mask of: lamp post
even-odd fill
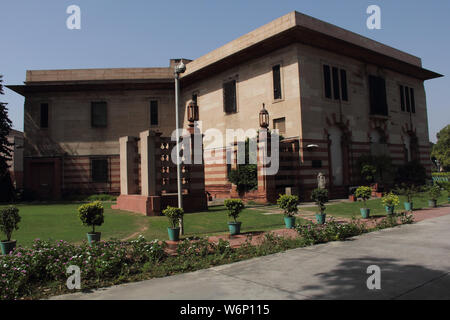
[[[262,108],[259,114],[259,119],[260,127],[266,129],[269,127],[269,114],[267,110],[265,109],[265,105],[263,102],[263,110]]]
[[[181,179],[181,174],[180,151],[180,146],[179,144],[180,140],[179,109],[180,91],[179,80],[180,74],[185,73],[186,67],[182,60],[180,63],[175,66],[174,74],[175,76],[175,103],[176,137],[177,141],[176,142],[176,150],[177,172],[177,182],[178,204],[178,208],[183,208],[182,190]],[[180,232],[183,236],[184,230],[183,218],[181,218],[180,223]]]

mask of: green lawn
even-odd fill
[[[19,224],[19,230],[13,232],[12,238],[18,241],[18,245],[29,246],[37,238],[44,240],[65,240],[71,242],[80,242],[86,239],[86,233],[91,229],[82,225],[78,217],[77,208],[81,205],[71,203],[67,204],[25,204],[17,205],[20,211],[21,221]],[[102,239],[119,238],[123,238],[131,235],[139,230],[142,225],[146,223],[146,219],[142,215],[113,210],[110,203],[105,203],[105,223],[97,230],[102,232]],[[3,233],[0,237],[4,238]]]
[[[208,211],[195,213],[185,214],[184,219],[185,237],[198,236],[214,235],[228,232],[228,227],[227,222],[231,221],[224,206],[211,206]],[[276,229],[280,229],[284,227],[284,220],[282,214],[275,214],[265,215],[263,211],[248,209],[244,209],[241,213],[238,221],[242,222],[241,233],[252,231],[264,231]],[[166,217],[151,217],[148,230],[143,233],[144,237],[150,239],[156,238],[159,239],[168,239],[167,232],[168,222]]]
[[[78,203],[54,204],[18,204],[19,213],[22,218],[18,230],[13,232],[13,239],[17,240],[19,245],[30,246],[36,237],[43,240],[65,240],[70,242],[79,243],[86,239],[86,233],[91,229],[82,225],[78,217],[77,208],[82,204]],[[111,203],[104,203],[105,211],[105,221],[103,225],[95,230],[102,232],[102,240],[114,239],[135,238],[140,234],[144,235],[147,240],[158,239],[164,240],[168,239],[167,229],[168,221],[165,216],[148,217],[138,214],[111,209]],[[185,214],[185,237],[213,235],[228,232],[227,224],[229,220],[224,206],[215,206],[204,212]],[[262,211],[244,209],[239,219],[242,223],[241,232],[256,231],[264,231],[283,228],[284,224],[283,215],[279,214],[264,215]]]
[[[363,206],[363,202],[360,201],[356,202],[351,202],[331,204],[327,205],[326,213],[337,217],[341,217],[350,218],[354,216],[356,218],[361,218],[360,210]],[[367,207],[371,209],[371,216],[385,216],[386,214],[385,209],[382,204],[381,199],[367,200]],[[414,209],[428,208],[428,199],[427,194],[421,194],[414,197],[413,200],[413,205]],[[400,198],[400,205],[395,208],[396,212],[401,212],[405,211],[403,203],[407,200],[402,195]],[[447,203],[447,192],[443,192],[441,196],[438,200],[438,205]],[[316,207],[307,207],[299,209],[301,211],[307,211],[314,212],[318,211]]]

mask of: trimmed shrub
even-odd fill
[[[324,189],[317,188],[312,191],[311,198],[316,204],[318,207],[321,213],[322,213],[325,211],[326,207],[325,208],[325,203],[328,202],[328,190]]]
[[[83,224],[83,225],[92,227],[92,232],[95,233],[95,227],[103,225],[104,219],[104,210],[103,205],[100,201],[95,201],[95,202],[83,205],[78,208],[79,217]]]
[[[366,206],[366,202],[371,196],[372,190],[370,187],[366,186],[361,186],[357,188],[355,194],[356,197],[362,199],[364,203],[365,208]]]
[[[298,207],[297,207],[300,201],[299,200],[298,196],[293,195],[289,195],[283,194],[285,195],[280,195],[277,201],[278,206],[283,210],[285,215],[291,217],[296,213],[298,212]]]
[[[234,219],[234,222],[237,222],[237,219],[240,213],[245,207],[243,201],[239,199],[226,199],[224,202],[224,204],[228,211],[228,216]]]
[[[382,197],[382,204],[385,206],[389,207],[398,206],[400,202],[399,199],[399,197],[392,192],[390,192]]]
[[[18,224],[21,220],[21,217],[19,215],[19,211],[18,207],[10,206],[5,208],[0,209],[0,228],[1,232],[5,234],[6,238],[7,241],[11,241],[12,232],[15,230],[18,230]]]
[[[440,186],[436,185],[429,187],[428,191],[429,199],[432,200],[437,201],[441,194],[441,190]]]
[[[182,208],[167,206],[168,207],[161,212],[168,218],[170,227],[174,229],[178,228],[179,223],[182,218],[184,214],[184,210]]]
[[[408,185],[404,183],[403,182],[400,186],[396,186],[396,187],[393,192],[399,195],[406,196],[407,200],[407,202],[411,203],[414,196],[415,195],[419,193],[419,188],[414,185]]]

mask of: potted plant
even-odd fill
[[[429,199],[428,201],[429,207],[433,207],[433,208],[437,207],[437,199],[440,197],[441,193],[441,188],[437,185],[433,185],[435,186],[431,186],[428,191]]]
[[[87,232],[87,236],[89,244],[100,241],[101,236],[101,232],[96,232],[95,229],[96,226],[101,226],[104,221],[104,210],[103,205],[100,201],[96,201],[91,203],[85,204],[78,208],[79,217],[83,225],[92,227],[92,232]]]
[[[168,227],[168,231],[169,239],[172,241],[179,241],[180,229],[179,224],[184,214],[184,210],[181,208],[166,206],[168,207],[161,212],[168,218],[170,226]]]
[[[400,201],[399,202],[399,197],[392,192],[387,193],[389,194],[384,195],[382,199],[382,203],[385,207],[385,209],[388,215],[392,215],[394,214],[395,206],[399,205]]]
[[[298,196],[293,195],[289,195],[283,194],[285,195],[280,195],[277,201],[278,206],[284,211],[284,217],[285,225],[287,229],[291,229],[294,228],[295,224],[295,219],[296,219],[294,215],[298,212],[298,208],[297,207],[299,203],[299,199]]]
[[[366,207],[366,202],[371,196],[372,190],[370,187],[366,186],[361,186],[359,187],[358,187],[355,193],[356,197],[362,199],[364,203],[364,207],[360,209],[361,214],[364,219],[368,219],[370,215],[370,209]]]
[[[16,246],[16,241],[11,241],[12,232],[15,230],[18,230],[18,224],[21,220],[21,217],[19,215],[19,208],[12,206],[0,209],[0,228],[1,232],[5,234],[7,240],[2,240],[0,243],[2,254],[6,255],[13,251]]]
[[[413,185],[408,185],[403,183],[401,186],[396,189],[396,193],[397,193],[406,197],[406,202],[404,202],[404,206],[406,211],[413,211],[413,197],[418,191],[417,187]]]
[[[328,202],[328,190],[319,188],[312,190],[311,198],[317,205],[320,211],[320,213],[316,213],[315,217],[318,224],[324,224],[326,220],[326,215],[324,212],[326,208],[324,203]]]
[[[240,234],[241,222],[238,222],[237,219],[240,213],[244,208],[244,204],[242,200],[238,199],[228,199],[224,201],[224,204],[228,211],[228,216],[233,218],[235,220],[231,222],[228,222],[229,230],[231,235],[236,235]]]

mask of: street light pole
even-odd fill
[[[177,181],[178,203],[178,208],[183,208],[182,188],[181,179],[181,174],[180,151],[180,134],[179,115],[179,111],[180,89],[179,80],[180,74],[185,72],[186,68],[182,61],[177,65],[175,67],[175,109],[176,131],[176,149]],[[183,236],[184,232],[184,228],[183,217],[180,220],[180,232]]]

